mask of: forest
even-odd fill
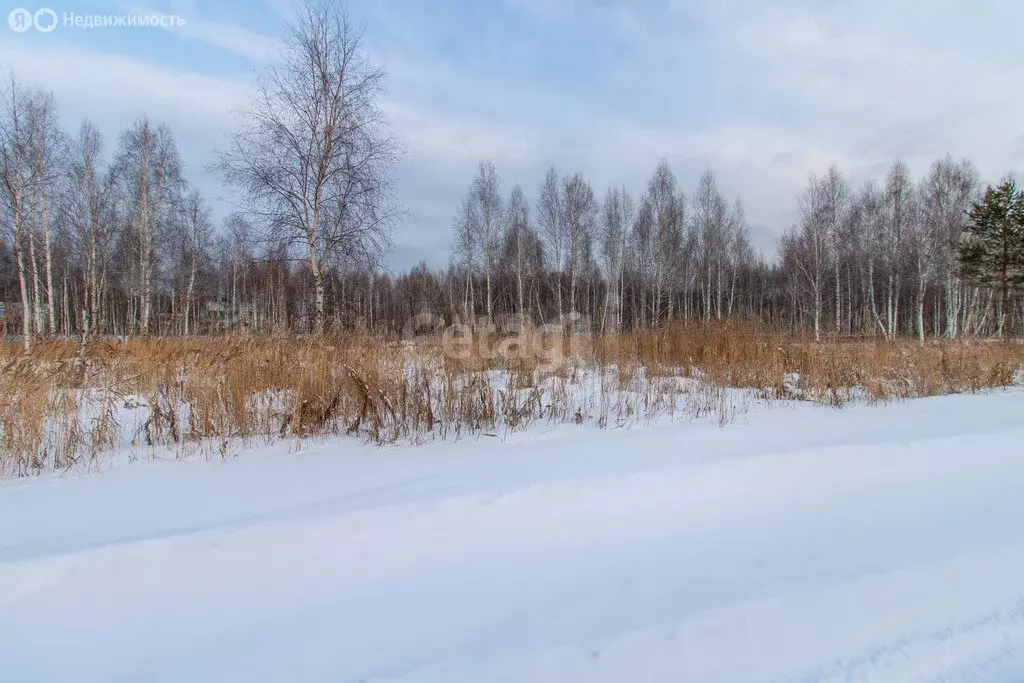
[[[288,26],[279,59],[258,75],[234,131],[203,169],[184,158],[169,125],[143,115],[110,140],[89,120],[68,131],[55,94],[8,71],[0,86],[0,323],[0,472],[20,475],[100,462],[100,455],[123,448],[228,451],[240,441],[346,433],[380,443],[491,434],[546,421],[622,426],[684,414],[730,422],[752,401],[804,399],[832,406],[1007,387],[1020,382],[1024,309],[1024,195],[1010,174],[989,186],[971,161],[940,156],[919,176],[899,159],[866,185],[853,182],[857,169],[809,169],[806,187],[792,200],[795,218],[768,254],[754,249],[743,199],[725,195],[712,168],[692,179],[678,179],[668,158],[659,160],[642,188],[594,186],[583,171],[550,168],[528,186],[503,183],[498,165],[484,158],[465,179],[465,194],[451,209],[449,260],[396,272],[388,268],[390,248],[409,226],[398,185],[403,148],[381,107],[387,75],[365,55],[361,30],[338,3],[306,2]],[[210,200],[185,180],[200,171],[218,177],[233,209],[215,220]]]
[[[8,72],[0,89],[0,325],[6,338],[20,338],[29,354],[32,338],[176,337],[242,330],[265,335],[362,329],[393,334],[459,321],[509,330],[569,322],[587,334],[646,329],[684,320],[747,318],[781,330],[822,337],[953,338],[1020,334],[1024,329],[1024,197],[1010,175],[987,189],[972,161],[941,156],[919,177],[900,159],[881,177],[855,187],[841,168],[809,169],[806,188],[792,200],[797,218],[791,226],[769,226],[781,235],[770,254],[753,250],[742,198],[723,196],[711,168],[690,184],[679,180],[663,158],[641,190],[594,187],[582,172],[551,168],[533,187],[504,187],[494,162],[481,161],[461,203],[452,207],[451,248],[448,264],[420,264],[405,272],[388,271],[388,249],[404,226],[395,173],[401,149],[379,107],[386,74],[365,58],[361,35],[346,15],[311,3],[294,23],[280,62],[261,76],[232,140],[213,166],[237,208],[215,225],[208,201],[185,181],[186,166],[170,127],[145,115],[109,141],[86,119],[76,131],[62,128],[55,94]]]

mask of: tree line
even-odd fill
[[[637,200],[624,188],[609,188],[601,198],[580,173],[561,177],[551,168],[537,187],[533,220],[522,188],[516,185],[504,199],[493,163],[482,161],[454,220],[453,256],[449,273],[437,278],[450,289],[448,313],[492,319],[496,311],[506,318],[563,320],[567,312],[585,315],[601,332],[669,323],[676,317],[712,319],[742,316],[822,335],[941,336],[951,338],[1020,332],[1024,326],[1024,194],[1010,177],[982,194],[979,175],[972,162],[947,157],[936,160],[922,178],[913,178],[906,163],[896,160],[882,179],[855,189],[837,166],[811,177],[797,201],[798,221],[781,235],[775,258],[765,259],[751,248],[742,201],[724,198],[711,171],[703,173],[691,195],[681,189],[667,161],[661,161]]]
[[[207,200],[184,180],[183,161],[170,127],[143,116],[110,144],[87,119],[73,134],[60,128],[54,94],[8,74],[0,85],[0,322],[4,334],[19,330],[28,355],[34,338],[57,335],[87,338],[99,335],[190,335],[239,325],[263,331],[325,330],[330,296],[331,320],[353,300],[361,311],[361,283],[374,283],[400,212],[395,201],[393,169],[400,152],[378,107],[384,74],[365,58],[361,37],[338,0],[308,0],[290,23],[280,59],[260,76],[231,141],[208,170],[220,173],[238,206],[217,230]]]
[[[563,174],[551,167],[533,188],[504,187],[492,161],[481,162],[453,216],[450,260],[446,267],[415,266],[405,273],[387,273],[382,265],[401,214],[395,197],[394,167],[400,151],[378,106],[385,76],[363,53],[361,38],[336,0],[309,0],[291,24],[280,60],[260,77],[233,139],[210,170],[220,173],[239,206],[215,227],[207,200],[184,180],[183,162],[170,127],[142,116],[110,142],[87,120],[73,133],[60,128],[53,94],[8,75],[0,88],[0,324],[6,334],[20,334],[29,354],[33,338],[52,336],[196,335],[240,327],[261,333],[363,328],[404,332],[427,319],[521,328],[546,322],[572,322],[603,333],[669,324],[675,320],[744,317],[815,335],[945,336],[991,336],[1024,332],[1024,194],[1010,177],[985,189],[972,162],[941,157],[919,179],[899,160],[882,177],[856,188],[838,167],[812,176],[796,201],[797,221],[780,236],[776,253],[765,256],[753,250],[742,200],[724,197],[710,169],[689,190],[682,187],[666,160],[659,163],[639,196],[620,186],[597,191],[581,172]]]

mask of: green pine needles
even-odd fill
[[[1009,312],[1011,292],[1024,287],[1024,193],[1012,178],[1004,181],[996,187],[987,187],[982,202],[974,203],[970,212],[970,222],[961,238],[960,259],[963,276],[970,283],[997,291],[1000,296],[1000,329],[1005,331],[1004,321]]]

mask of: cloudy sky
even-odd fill
[[[494,160],[506,190],[520,182],[531,197],[547,165],[565,172],[582,170],[601,193],[608,184],[624,184],[638,193],[660,158],[668,158],[684,188],[692,188],[703,169],[713,168],[726,195],[743,197],[756,246],[771,256],[776,235],[795,218],[796,196],[810,174],[837,163],[857,183],[882,175],[893,158],[904,158],[918,174],[944,153],[973,158],[987,180],[1024,165],[1024,53],[1019,36],[1024,6],[1019,0],[865,0],[828,3],[817,0],[349,0],[350,13],[364,26],[367,51],[389,74],[385,108],[407,152],[399,176],[401,198],[410,215],[396,235],[391,267],[404,268],[422,259],[437,267],[447,263],[451,217],[479,159]],[[202,170],[233,128],[231,111],[244,104],[254,73],[274,56],[290,7],[289,0],[142,0],[131,2],[50,0],[56,13],[124,15],[157,12],[179,15],[185,22],[179,29],[58,27],[52,33],[0,31],[0,66],[10,66],[24,80],[53,89],[69,129],[86,116],[99,125],[112,147],[119,131],[143,113],[172,125],[186,162],[189,179],[206,193],[223,216],[231,199],[217,178]]]

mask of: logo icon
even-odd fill
[[[11,30],[21,33],[27,31],[31,28],[33,20],[33,15],[29,10],[22,8],[15,8],[10,11],[8,17],[8,24]],[[56,15],[54,12],[54,25],[56,24]]]
[[[57,25],[57,15],[55,11],[49,8],[42,8],[35,12],[34,17],[34,22],[37,30],[41,32],[46,33],[53,31]]]

